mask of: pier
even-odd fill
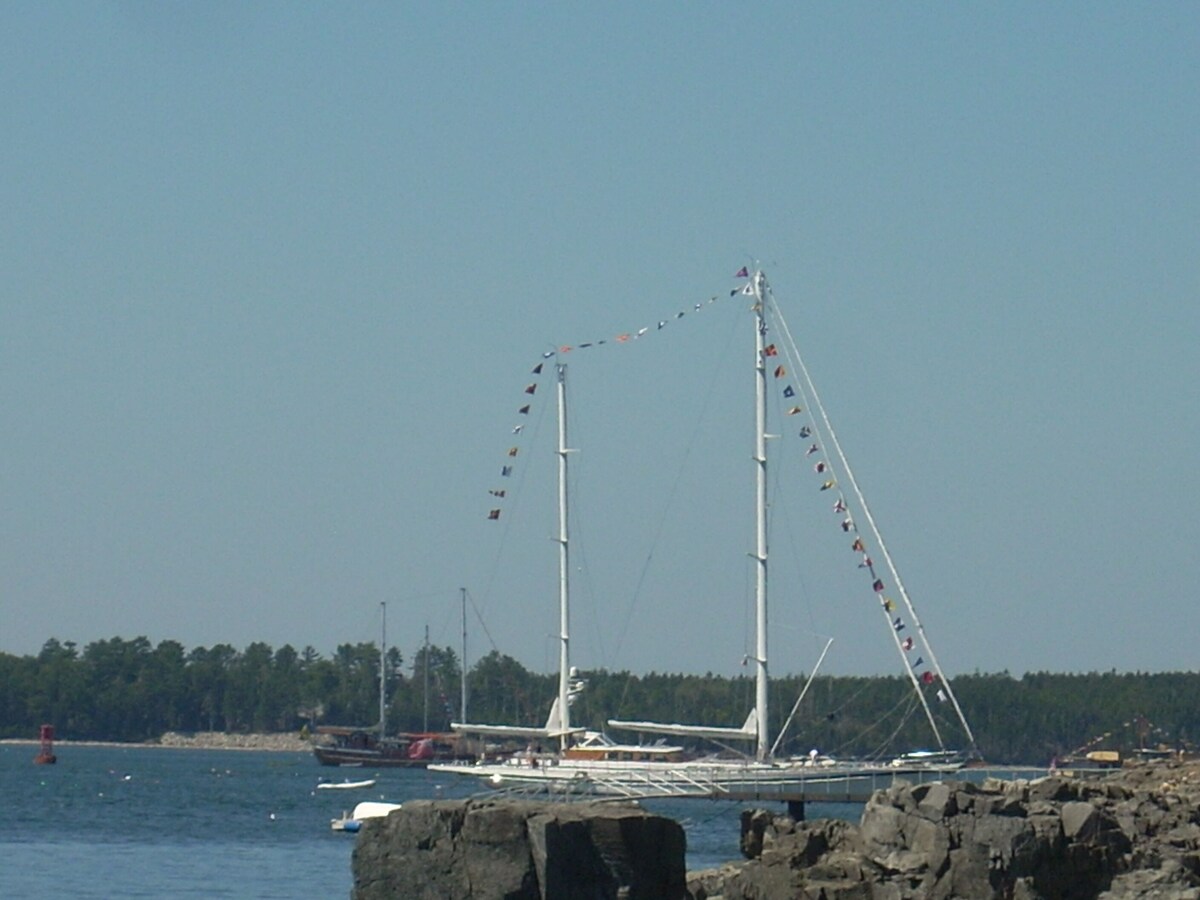
[[[794,819],[803,819],[806,803],[866,803],[874,792],[887,789],[899,782],[914,784],[951,780],[980,783],[989,778],[1004,780],[1040,778],[1048,774],[1046,769],[1004,766],[951,769],[943,767],[903,768],[881,766],[869,769],[819,770],[759,775],[748,772],[745,778],[730,778],[728,771],[710,773],[701,768],[681,767],[651,774],[643,771],[575,779],[552,786],[543,783],[509,787],[507,793],[538,795],[549,793],[565,800],[604,797],[634,800],[652,798],[689,798],[751,803],[782,803]],[[1085,778],[1090,771],[1078,770],[1070,774]]]

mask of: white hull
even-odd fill
[[[377,783],[375,779],[366,779],[368,780],[337,782],[322,782],[317,785],[317,789],[338,789],[343,790],[368,788],[373,786]]]
[[[343,813],[342,817],[331,819],[331,829],[334,831],[356,833],[360,830],[361,822],[366,819],[384,817],[394,810],[401,809],[401,804],[376,801],[364,801],[356,806],[352,814]]]
[[[514,758],[500,762],[471,765],[443,764],[430,765],[429,771],[476,778],[492,788],[534,788],[551,792],[572,792],[619,796],[697,796],[718,797],[722,794],[777,790],[785,786],[843,785],[855,779],[870,779],[883,788],[895,777],[918,771],[929,772],[930,767],[900,767],[887,763],[865,763],[822,760],[814,764],[807,760],[764,763],[752,761],[702,759],[685,762],[642,762],[607,760],[576,760],[553,758]]]

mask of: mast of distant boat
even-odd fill
[[[463,722],[467,722],[467,629],[466,606],[467,600],[465,587],[460,588],[461,610],[462,640],[462,653],[460,683],[461,690],[460,711],[460,718]]]
[[[381,604],[381,628],[380,661],[379,710],[379,724],[380,733],[379,737],[381,744],[386,736],[386,601]]]
[[[567,444],[566,395],[565,385],[566,364],[556,364],[558,420],[558,451],[559,550],[560,612],[560,658],[558,696],[560,747],[564,751],[569,743],[570,720],[569,598],[569,548],[567,471],[569,450]]]
[[[756,471],[756,545],[754,556],[756,568],[756,646],[754,659],[756,670],[756,706],[757,730],[756,759],[761,762],[767,761],[770,755],[768,711],[767,576],[768,549],[767,536],[767,504],[766,403],[767,383],[766,378],[764,296],[765,274],[756,270],[750,282],[754,298],[756,359],[755,447],[754,460]]]

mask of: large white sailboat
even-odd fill
[[[585,687],[570,664],[570,545],[567,479],[569,448],[566,429],[566,365],[556,364],[558,424],[559,689],[544,727],[451,723],[456,732],[529,741],[530,749],[496,761],[481,760],[474,765],[430,765],[430,770],[480,778],[493,786],[536,785],[611,794],[694,794],[710,796],[758,785],[956,767],[961,755],[946,748],[929,697],[951,708],[971,751],[975,739],[941,669],[846,461],[786,325],[778,311],[764,272],[743,270],[737,274],[748,280],[731,294],[750,298],[755,334],[755,548],[752,554],[755,570],[755,704],[741,726],[688,725],[610,719],[612,729],[660,735],[657,743],[619,744],[605,734],[572,726],[570,701]],[[851,537],[869,572],[881,609],[938,749],[881,762],[839,761],[813,756],[780,759],[775,756],[783,733],[772,744],[769,717],[768,614],[767,417],[769,373],[777,378],[783,370],[775,358],[782,352],[805,377],[799,388],[786,387],[787,398],[799,390],[812,412],[811,424],[799,429],[800,436],[820,451],[831,473],[835,462],[849,489],[836,491],[841,528]],[[664,738],[715,742],[727,752],[697,759],[681,746],[665,743]],[[888,574],[900,600],[893,600],[884,591],[883,575]],[[863,513],[863,532],[850,512],[850,501]],[[882,561],[878,567],[867,554],[868,540]],[[534,749],[556,743],[554,751]],[[913,636],[900,636],[907,625]]]

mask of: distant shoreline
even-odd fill
[[[203,732],[191,734],[167,732],[156,741],[124,742],[63,739],[55,738],[55,747],[67,747],[71,746],[125,748],[233,750],[285,752],[311,752],[312,744],[293,733],[228,734],[220,732]],[[38,739],[12,738],[0,740],[0,745],[39,746]]]

